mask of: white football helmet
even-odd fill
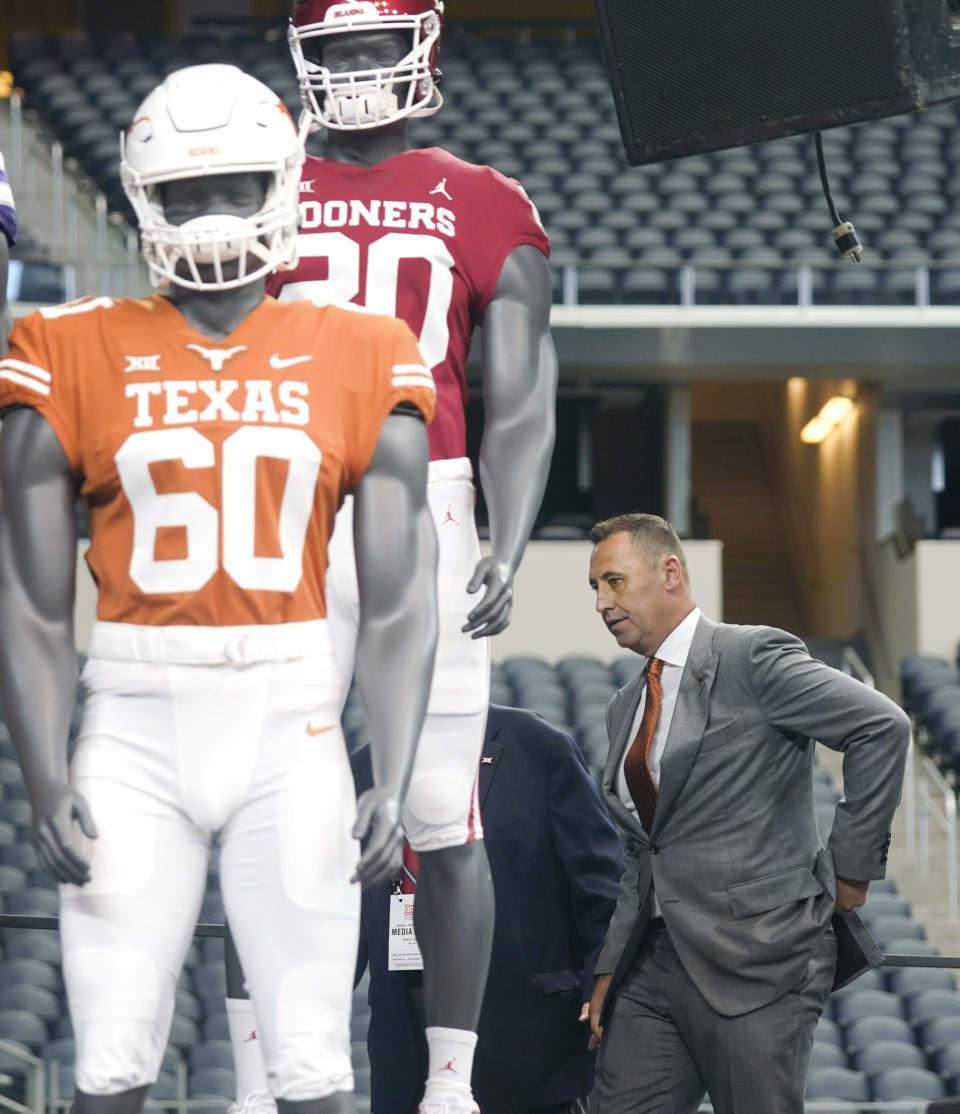
[[[169,75],[141,104],[125,136],[121,134],[121,182],[139,221],[143,253],[155,286],[170,282],[192,289],[228,289],[248,283],[278,268],[290,268],[296,264],[299,182],[304,156],[305,127],[298,130],[282,101],[266,85],[232,65],[206,64],[184,68]],[[229,173],[260,173],[270,176],[263,207],[250,217],[212,213],[175,225],[166,220],[160,184],[173,180]],[[224,278],[223,263],[240,260],[234,277]],[[211,264],[214,276],[203,279],[197,266]],[[186,260],[190,276],[176,273],[179,261]]]
[[[444,101],[435,83],[439,73],[436,67],[444,10],[443,0],[295,0],[294,13],[287,33],[305,110],[316,124],[335,130],[361,130],[380,127],[406,117],[434,115]],[[309,49],[316,59],[322,52],[323,40],[340,33],[397,31],[410,35],[411,51],[391,67],[336,73],[304,56],[304,43],[315,40]]]

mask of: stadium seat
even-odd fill
[[[906,1016],[918,1027],[922,1026],[936,1018],[954,1016],[960,1016],[960,995],[951,990],[939,989],[929,989],[911,995],[906,1001]]]
[[[195,1021],[190,1018],[175,1013],[172,1019],[169,1042],[181,1051],[186,1050],[197,1043],[200,1038],[198,1027]]]
[[[43,1059],[57,1062],[61,1064],[73,1064],[76,1050],[76,1043],[74,1037],[60,1037],[46,1042],[41,1050],[41,1055]]]
[[[908,902],[898,895],[873,890],[872,884],[865,904],[859,911],[861,917],[869,923],[881,916],[890,915],[909,917],[911,910]]]
[[[204,1041],[229,1040],[230,1036],[229,1020],[227,1014],[223,1012],[209,1015],[204,1020],[202,1026],[202,1036]]]
[[[931,989],[939,989],[951,992],[956,992],[956,981],[952,972],[944,969],[930,968],[890,968],[887,977],[888,989],[906,998]]]
[[[914,1041],[914,1030],[908,1021],[902,1017],[875,1015],[868,1015],[851,1020],[843,1031],[843,1041],[849,1053],[853,1055],[875,1044],[891,1041],[910,1043]]]
[[[824,1043],[832,1043],[844,1048],[843,1037],[840,1028],[835,1021],[829,1019],[826,1015],[822,1015],[818,1022],[815,1032],[815,1039]]]
[[[885,948],[888,941],[895,939],[904,939],[915,938],[921,940],[925,939],[925,931],[922,925],[907,917],[885,915],[872,920],[870,927],[871,933],[881,948]]]
[[[44,961],[58,969],[61,962],[61,949],[58,935],[55,930],[37,930],[25,931],[21,929],[11,929],[6,931],[3,946],[3,951],[6,958],[30,958]]]
[[[855,982],[848,992],[836,995],[834,1002],[837,1020],[847,1025],[860,1018],[874,1016],[883,1016],[903,1018],[907,1016],[902,1000],[896,995],[887,991],[872,989],[857,990]]]
[[[33,886],[28,886],[5,893],[4,908],[7,913],[29,916],[57,916],[59,912],[59,896],[55,890]]]
[[[826,1041],[814,1040],[810,1065],[811,1070],[828,1067],[847,1067],[847,1055],[841,1046]]]
[[[234,1063],[232,1049],[229,1040],[219,1039],[201,1041],[192,1047],[188,1052],[187,1058],[190,1071],[192,1075],[202,1070],[210,1068],[225,1068],[233,1071]]]
[[[868,1079],[861,1073],[845,1067],[824,1067],[810,1070],[806,1087],[806,1098],[811,1100],[820,1099],[830,1099],[853,1102],[871,1100]]]
[[[945,1093],[944,1083],[937,1075],[930,1071],[919,1067],[895,1067],[871,1077],[870,1082],[873,1099],[880,1102],[896,1102],[910,1099],[931,1100],[943,1097]]]
[[[220,1067],[218,1068],[207,1068],[191,1074],[189,1078],[189,1093],[193,1096],[204,1094],[224,1096],[231,1100],[235,1093],[235,1076],[233,1070],[229,1068]]]
[[[54,993],[59,993],[62,989],[62,980],[57,968],[45,961],[34,958],[8,958],[0,962],[0,986],[17,985],[27,985],[41,987]]]
[[[925,1053],[911,1041],[879,1040],[855,1052],[852,1056],[851,1067],[871,1077],[889,1069],[905,1067],[926,1068],[927,1060]]]
[[[46,1042],[48,1038],[48,1030],[42,1019],[31,1010],[19,1008],[8,1008],[0,1004],[0,1039],[19,1042],[27,1046],[36,1054]]]
[[[943,1046],[930,1056],[930,1066],[945,1079],[949,1077],[956,1079],[960,1076],[960,1041]],[[948,1092],[956,1095],[956,1091],[948,1087]]]
[[[50,1023],[59,1019],[62,1009],[56,994],[42,987],[21,984],[0,986],[0,1012],[9,1010],[27,1012],[44,1022]]]

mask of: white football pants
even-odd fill
[[[483,836],[475,785],[483,742],[490,684],[490,639],[473,639],[460,631],[469,613],[483,597],[483,588],[473,596],[465,591],[481,553],[474,518],[474,493],[470,460],[463,458],[430,462],[427,494],[439,544],[438,585],[440,629],[430,700],[402,816],[406,837],[417,852],[462,845]],[[328,622],[341,683],[340,708],[345,703],[354,669],[359,616],[359,601],[353,542],[353,502],[348,497],[337,516],[330,545],[326,592]]]
[[[360,887],[348,883],[360,851],[350,832],[355,819],[355,793],[339,721],[338,692],[325,622],[261,628],[150,628],[96,623],[83,679],[88,695],[70,780],[90,805],[99,835],[86,845],[93,876],[84,887],[61,886],[61,928],[64,974],[77,1048],[77,1088],[93,1096],[114,1094],[155,1081],[168,1036],[178,980],[204,894],[211,837],[219,832],[222,894],[259,1022],[270,1087],[276,1097],[299,1101],[352,1089],[350,1010],[359,921]]]

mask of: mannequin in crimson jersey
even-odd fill
[[[407,836],[420,858],[414,924],[424,963],[424,993],[431,1064],[421,1114],[468,1114],[476,1108],[469,1090],[470,1069],[492,938],[493,894],[473,792],[489,691],[489,639],[509,623],[515,574],[541,502],[553,447],[557,366],[548,324],[551,296],[547,239],[534,207],[519,184],[487,167],[468,164],[437,148],[413,149],[407,120],[435,112],[443,101],[434,82],[444,6],[436,0],[367,0],[346,4],[320,0],[298,0],[289,37],[306,111],[326,134],[324,158],[307,158],[301,177],[300,263],[294,270],[276,274],[267,289],[278,297],[353,304],[402,317],[411,326],[438,388],[437,417],[430,428],[431,468],[428,490],[440,547],[441,634],[430,704],[403,817]],[[466,456],[464,367],[473,329],[482,327],[481,370],[485,419],[478,475],[490,516],[489,556],[481,557],[472,520],[472,489]],[[244,1010],[242,974],[228,961],[228,1002],[238,1074],[238,1101],[254,1108],[266,1097],[256,1075],[256,1020]],[[338,560],[339,520],[331,552],[331,568],[343,571],[350,559]],[[349,684],[352,656],[343,651],[344,685]]]

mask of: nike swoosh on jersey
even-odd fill
[[[320,725],[322,726],[316,727],[308,722],[306,726],[306,731],[309,736],[318,736],[334,728],[337,724]]]
[[[276,353],[271,356],[269,363],[271,367],[278,370],[314,359],[312,355],[304,355],[287,358],[282,358]]]

